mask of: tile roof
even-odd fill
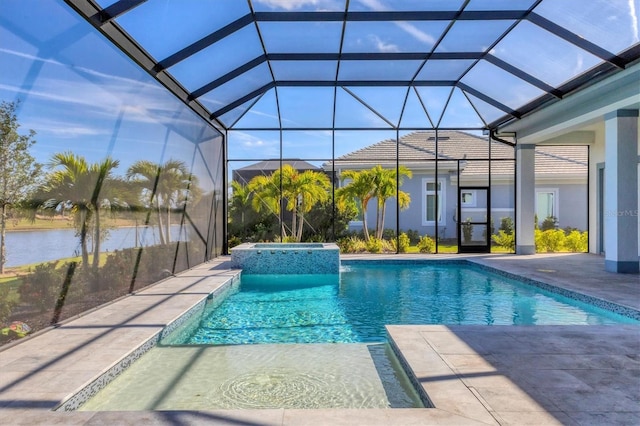
[[[474,159],[481,160],[489,159],[489,145],[491,149],[491,159],[514,160],[514,147],[493,140],[490,145],[488,139],[460,131],[438,131],[438,159],[442,161],[451,160],[469,160],[464,166],[463,175],[487,174],[488,161],[469,161]],[[550,146],[537,146],[535,158],[537,175],[586,176],[588,165],[588,149],[584,146],[575,145],[569,146]],[[398,150],[400,161],[407,164],[410,168],[419,166],[420,161],[435,160],[435,132],[427,131],[411,132],[400,138]],[[395,164],[396,152],[396,144],[394,139],[387,139],[336,158],[334,162],[345,167],[355,167],[360,164],[367,166],[373,164]],[[491,161],[492,175],[513,174],[513,161]],[[325,169],[331,169],[331,161],[323,165]]]
[[[281,165],[280,160],[276,159],[271,159],[262,161],[240,168],[239,168],[234,171],[273,171],[279,169]],[[283,165],[287,164],[292,166],[295,170],[321,170],[321,169],[305,161],[301,160],[282,160]]]

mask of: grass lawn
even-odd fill
[[[14,219],[8,220],[6,228],[7,232],[20,231],[50,230],[61,229],[74,229],[74,223],[73,218],[68,216],[66,217],[56,216],[51,218],[38,216],[34,221],[25,218],[13,220]],[[116,227],[135,226],[135,220],[116,218],[105,218],[101,223],[106,227]]]

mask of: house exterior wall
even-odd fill
[[[558,192],[558,226],[562,228],[569,227],[587,230],[587,183],[585,179],[584,183],[568,184],[555,184],[548,182],[536,183],[536,189],[546,190],[552,189]],[[425,213],[425,192],[423,188],[425,181],[434,181],[434,173],[414,173],[412,178],[404,180],[401,190],[410,194],[411,202],[408,208],[400,211],[399,227],[401,232],[416,230],[422,235],[435,236],[435,224],[425,225],[423,219]],[[503,217],[510,217],[515,220],[514,201],[514,184],[508,180],[491,184],[491,217],[493,222],[494,234],[498,231]],[[442,221],[438,225],[438,238],[457,238],[457,203],[458,189],[457,182],[452,180],[448,174],[441,175],[438,180],[444,182],[444,208]],[[390,198],[387,202],[385,221],[385,229],[396,230],[396,198]],[[480,219],[487,204],[478,197],[476,205],[465,209],[468,213],[464,216]],[[367,214],[367,224],[371,233],[375,230],[377,199],[372,199],[369,204]],[[362,224],[357,220],[350,225],[350,230],[362,230]],[[537,218],[541,223],[543,218]]]
[[[600,201],[602,186],[599,175],[603,167],[606,167],[605,158],[605,140],[604,125],[594,127],[595,138],[595,142],[590,150],[590,160],[589,211],[590,212],[589,221],[590,236],[589,241],[589,252],[599,254],[603,248],[602,236],[606,231],[603,227],[602,216],[607,210],[606,205],[603,212],[600,211]],[[637,147],[638,161],[638,211],[640,211],[640,126],[639,124],[638,139],[639,142]],[[638,255],[640,258],[640,230],[638,233]],[[640,215],[636,214],[638,219],[638,229],[640,229]]]
[[[569,227],[578,229],[582,231],[587,230],[588,222],[587,218],[588,214],[587,207],[587,181],[582,184],[577,184],[557,185],[558,191],[559,214],[558,215],[558,228],[564,228]],[[536,185],[537,189],[540,185]],[[539,218],[540,222],[543,219]]]

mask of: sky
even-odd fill
[[[30,129],[37,131],[35,157],[45,164],[53,153],[70,150],[96,162],[108,155],[120,159],[122,172],[137,159],[161,162],[173,157],[189,163],[201,155],[187,139],[203,131],[213,137],[213,131],[176,99],[62,2],[38,2],[38,7],[29,7],[30,0],[2,0],[0,27],[0,100],[21,102],[17,113],[24,132]],[[276,87],[219,117],[223,123],[238,129],[229,133],[229,159],[277,158],[280,154],[280,132],[246,130],[251,127],[332,128],[335,95],[336,127],[389,129],[385,131],[335,132],[336,149],[332,149],[332,131],[285,131],[282,136],[282,156],[289,158],[323,159],[344,154],[395,135],[394,127],[433,127],[478,129],[502,116],[504,112],[459,88],[433,86],[412,88],[395,87]],[[198,100],[213,112],[270,82],[272,72],[277,79],[331,81],[337,79],[392,80],[448,80],[461,78],[461,82],[515,110],[545,92],[486,60],[449,59],[433,61],[409,60],[403,62],[331,60],[263,62],[237,78],[206,93]],[[246,26],[168,69],[192,92],[263,54],[261,38],[268,53],[339,53],[342,22],[263,22]],[[115,20],[158,61],[250,12],[247,2],[236,0],[149,0]],[[342,52],[349,53],[450,52],[485,52],[514,21],[504,20],[487,22],[457,21],[442,39],[448,21],[347,22]],[[522,22],[487,53],[522,70],[555,87],[600,63],[600,59],[531,22]],[[638,42],[638,0],[565,0],[561,2],[545,0],[534,10],[537,14],[616,54]],[[408,10],[427,5],[434,10],[456,10],[463,0],[351,0],[350,12]],[[344,11],[344,0],[253,0],[254,11]],[[534,0],[471,0],[467,10],[527,9]],[[168,126],[179,126],[186,137],[167,131]],[[99,5],[109,6],[114,0],[98,0]]]

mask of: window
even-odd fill
[[[544,221],[548,217],[552,216],[558,219],[558,189],[540,189],[536,191],[536,212],[538,224]]]
[[[475,207],[476,205],[476,196],[475,191],[471,190],[463,190],[460,195],[461,201],[461,205],[464,207]]]
[[[444,205],[445,200],[444,193],[445,181],[440,179],[437,183],[437,191],[436,188],[436,182],[433,180],[423,179],[423,195],[424,193],[423,202],[423,225],[435,225],[437,216],[438,224],[444,224],[443,211],[447,211]]]

